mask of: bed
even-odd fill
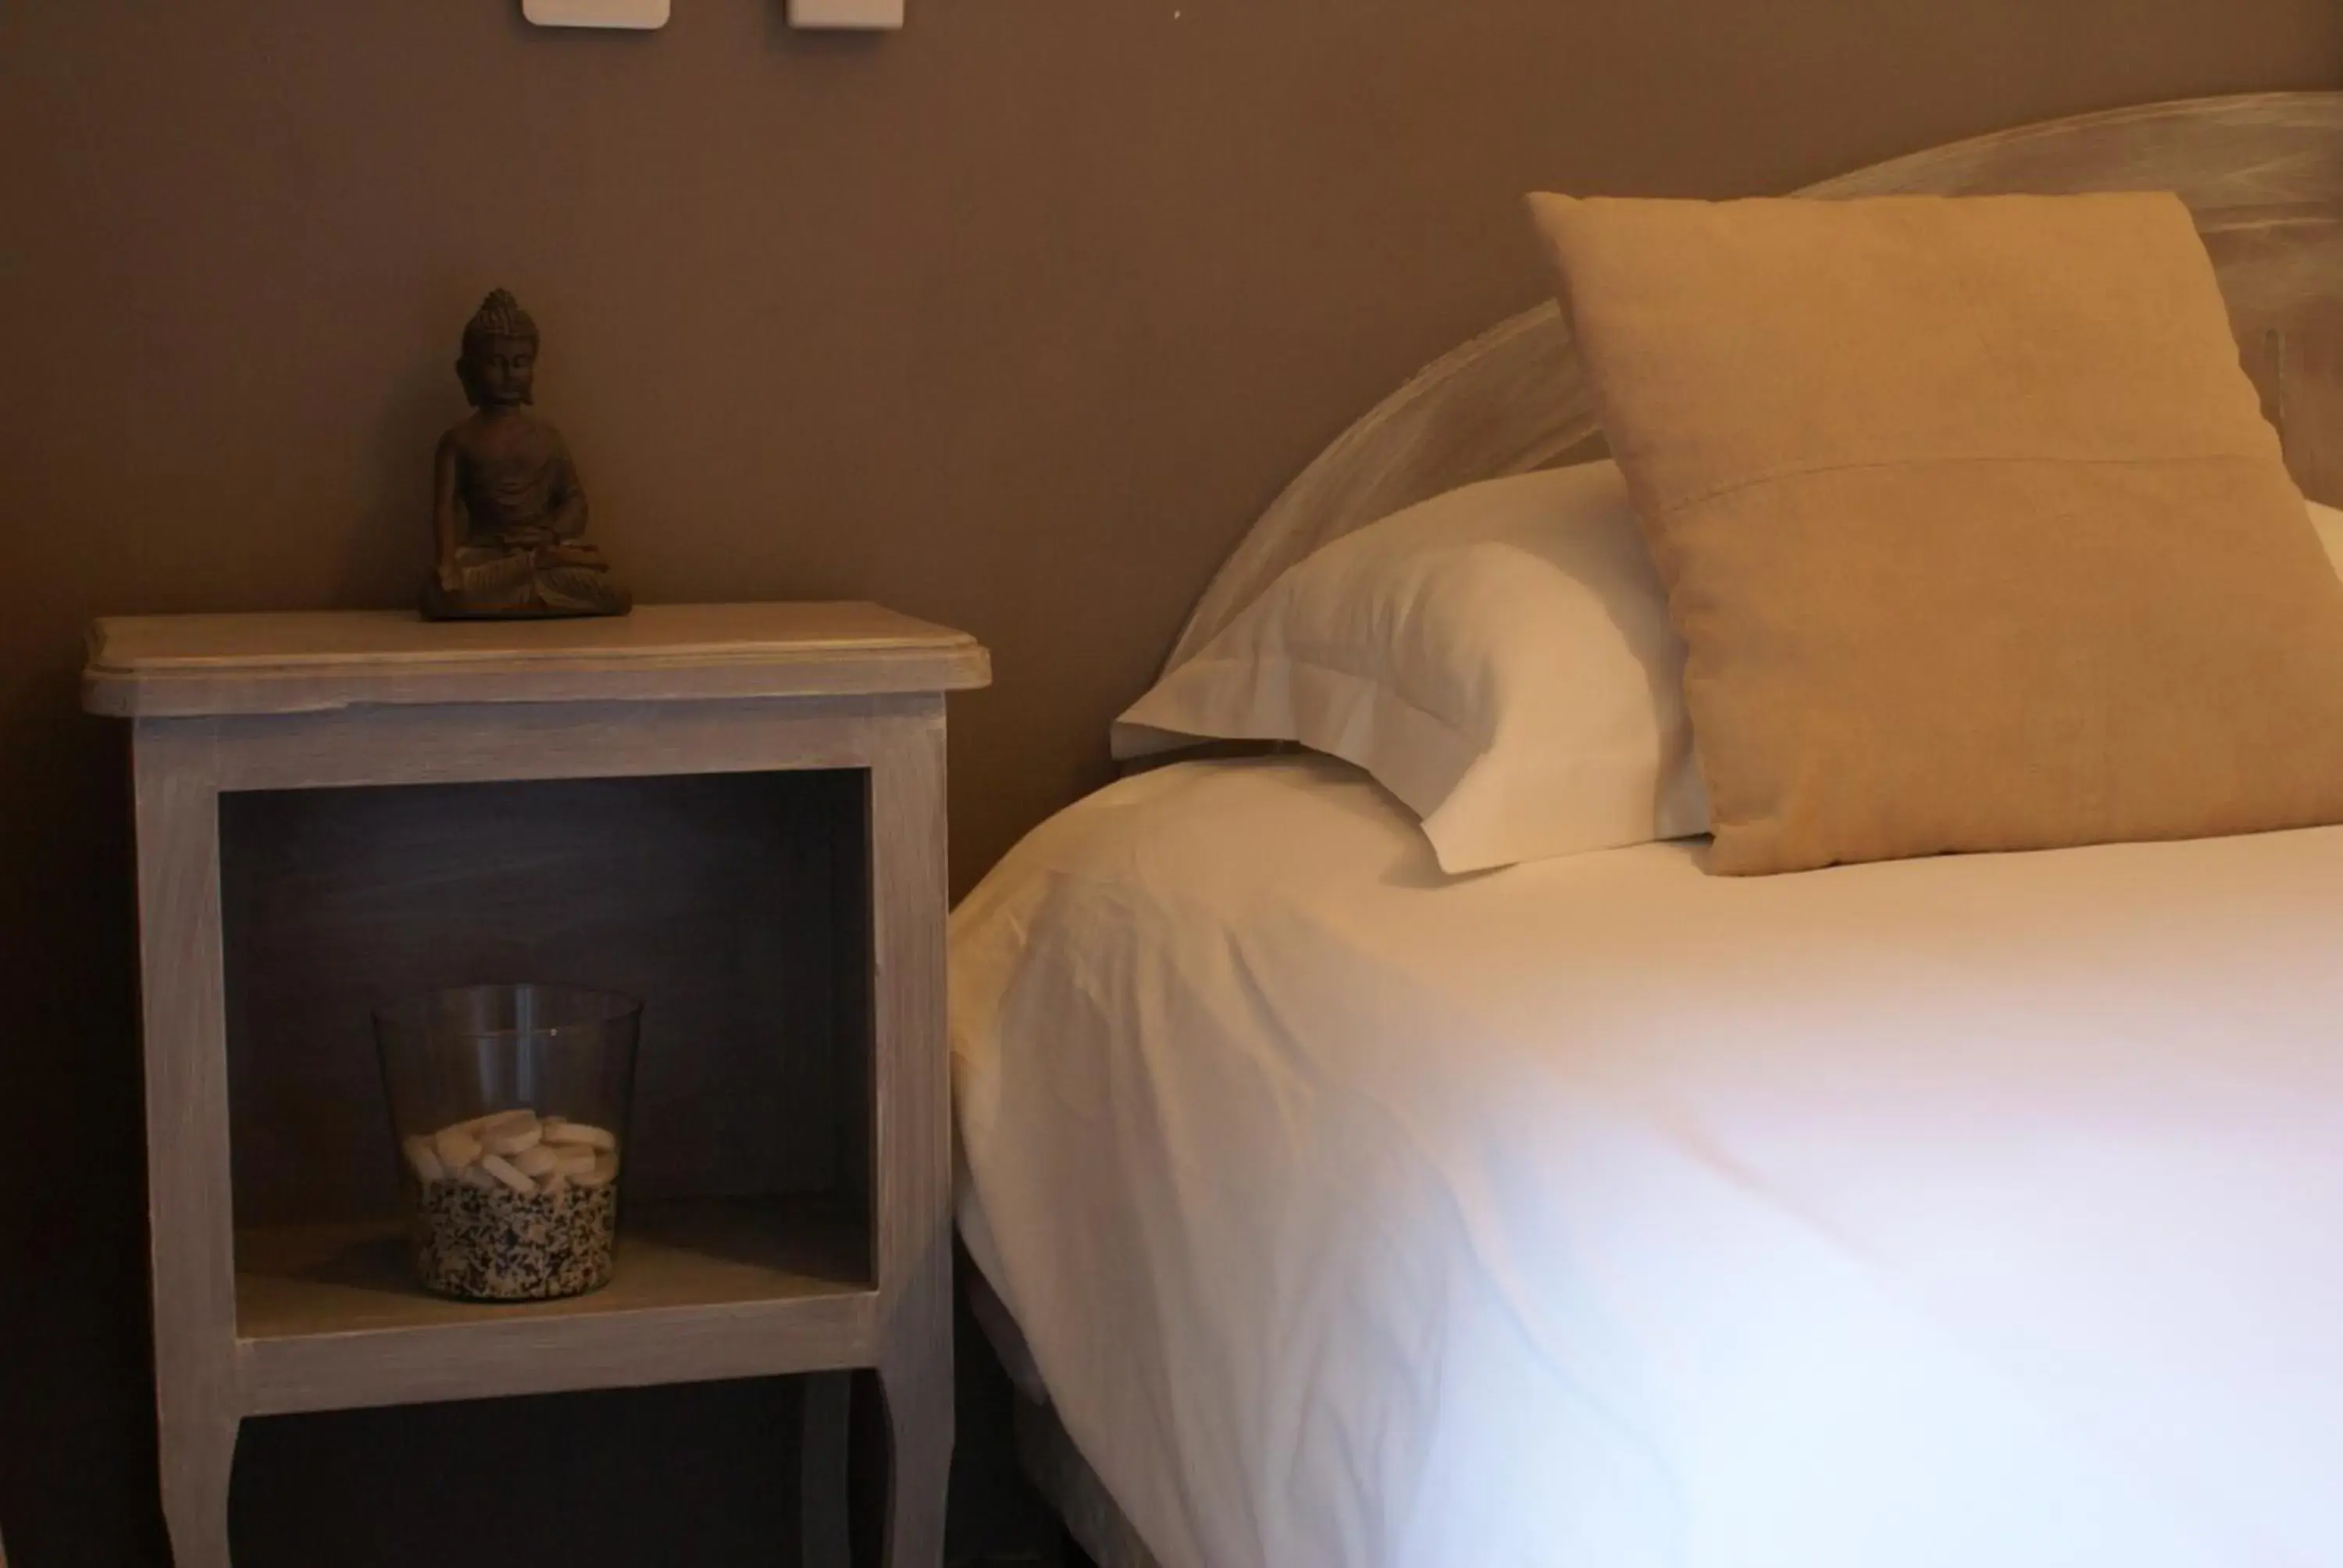
[[[1870,865],[1743,882],[1704,875],[1698,842],[1659,842],[1446,877],[1406,809],[1345,763],[1285,755],[1179,762],[1125,779],[1055,818],[1014,851],[954,916],[952,1015],[963,1161],[961,1226],[980,1276],[977,1305],[1028,1398],[1021,1437],[1028,1469],[1105,1568],[1476,1568],[1514,1564],[2023,1568],[2343,1563],[2343,829]],[[1829,182],[1821,194],[2177,188],[2208,241],[2246,360],[2307,495],[2342,500],[2343,95],[2290,95],[2172,105],[2056,123],[1923,154]],[[1415,499],[1586,453],[1594,436],[1559,318],[1545,307],[1464,346],[1355,427],[1294,483],[1222,570],[1170,658],[1175,666],[1310,550]]]

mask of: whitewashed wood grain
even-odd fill
[[[421,784],[870,766],[872,728],[925,709],[915,696],[679,702],[588,700],[507,706],[397,707],[182,721],[209,725],[221,739],[221,788],[232,789],[314,789],[362,784]]]
[[[330,710],[356,705],[788,698],[968,689],[989,680],[988,655],[971,636],[863,602],[642,606],[627,617],[537,621],[426,623],[410,611],[340,611],[101,618],[93,628],[84,681],[85,707],[123,718]]]
[[[239,1423],[246,1415],[668,1382],[870,1369],[884,1396],[891,1459],[882,1534],[889,1568],[940,1568],[951,1431],[949,1074],[944,1029],[945,692],[985,678],[985,653],[969,638],[868,607],[729,607],[645,620],[461,629],[445,648],[396,616],[198,618],[104,623],[85,686],[91,707],[133,719],[157,1388],[165,1513],[180,1568],[228,1568],[227,1494]],[[868,784],[832,845],[858,847],[826,884],[835,934],[869,958],[839,964],[835,1008],[866,1041],[854,1093],[827,1096],[840,1173],[834,1229],[783,1217],[760,1197],[711,1222],[698,1204],[677,1204],[675,1221],[630,1220],[623,1279],[575,1302],[496,1310],[434,1301],[381,1268],[381,1228],[238,1227],[222,865],[222,795],[410,785],[853,769]],[[804,1480],[829,1488],[840,1474],[838,1384],[825,1382],[809,1403]],[[265,878],[263,901],[365,869],[362,853]],[[394,948],[434,904],[403,895],[366,904]],[[833,1496],[809,1500],[811,1562],[835,1561],[842,1534]],[[714,1077],[729,1058],[704,1046]]]
[[[872,886],[876,953],[874,1001],[878,1062],[875,1162],[878,1272],[890,1307],[877,1367],[891,1449],[883,1561],[899,1568],[941,1563],[954,1419],[951,1345],[951,1127],[946,1036],[945,926],[948,888],[944,703],[935,696],[923,727],[906,720],[881,735],[872,769]]]
[[[133,732],[151,1257],[155,1302],[154,1342],[162,1503],[178,1568],[229,1568],[227,1491],[242,1414],[235,1352],[235,1272],[217,832],[216,744],[206,723],[139,726]]]

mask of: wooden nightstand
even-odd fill
[[[227,1568],[229,1478],[243,1418],[347,1407],[875,1368],[893,1449],[884,1540],[890,1568],[937,1568],[951,1435],[950,1148],[943,983],[945,693],[987,681],[988,656],[970,638],[864,604],[646,607],[625,619],[430,626],[392,612],[104,619],[93,630],[85,705],[132,721],[157,1384],[164,1504],[179,1568]],[[617,1276],[604,1292],[563,1302],[489,1307],[434,1299],[414,1286],[398,1242],[394,1156],[368,1025],[373,1004],[445,985],[524,978],[606,986],[647,1002]]]

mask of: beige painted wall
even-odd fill
[[[547,327],[539,404],[571,437],[605,541],[649,599],[860,595],[970,628],[994,647],[1000,684],[954,710],[956,869],[963,886],[1037,817],[1104,777],[1104,723],[1139,689],[1212,564],[1288,476],[1413,367],[1539,294],[1515,200],[1524,187],[1714,195],[1773,189],[1963,134],[2097,106],[2218,91],[2338,85],[2343,12],[2321,0],[918,0],[900,36],[813,37],[781,26],[779,0],[677,0],[675,25],[647,37],[538,34],[498,0],[0,0],[0,1148],[5,1149],[0,1523],[30,1568],[155,1561],[120,793],[113,736],[73,711],[78,628],[92,613],[401,603],[425,558],[430,441],[462,408],[447,362],[479,293],[508,283]]]

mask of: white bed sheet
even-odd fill
[[[1705,877],[1697,845],[1649,845],[1446,879],[1403,809],[1347,767],[1302,758],[1186,764],[1122,782],[1061,814],[1013,853],[954,916],[952,1004],[966,1235],[1021,1326],[1068,1429],[1167,1568],[2262,1568],[2343,1563],[2343,830],[1888,864],[1745,881]]]

